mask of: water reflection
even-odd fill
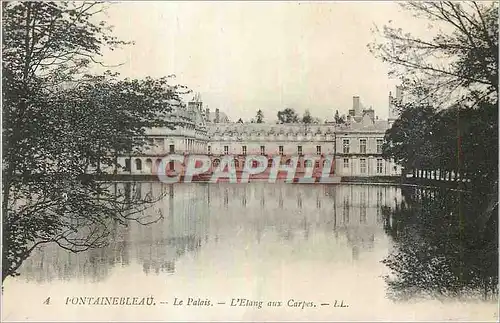
[[[408,299],[422,294],[449,297],[475,292],[490,296],[497,293],[498,276],[497,209],[492,216],[478,218],[478,212],[485,203],[484,198],[440,190],[419,190],[389,186],[351,185],[302,185],[255,183],[249,184],[177,184],[143,183],[130,194],[153,195],[165,194],[165,198],[146,211],[150,217],[164,215],[158,223],[146,226],[133,223],[126,227],[116,225],[107,247],[73,255],[53,246],[47,246],[35,252],[22,266],[20,279],[39,282],[76,279],[92,282],[106,280],[116,268],[139,265],[144,275],[178,275],[178,262],[184,259],[198,258],[202,249],[218,250],[223,249],[235,254],[240,250],[253,250],[259,255],[234,261],[267,263],[271,264],[282,255],[275,250],[290,250],[296,266],[307,263],[313,271],[316,259],[321,259],[323,265],[349,270],[350,266],[375,267],[382,260],[392,273],[386,278],[389,295],[395,299]],[[201,259],[201,266],[210,266],[209,260]],[[230,259],[226,270],[231,271]],[[375,275],[373,281],[382,279]],[[357,277],[346,277],[353,280]]]
[[[384,230],[395,242],[395,248],[383,262],[392,270],[392,275],[386,277],[390,296],[394,299],[406,299],[421,296],[442,298],[472,296],[479,294],[485,299],[498,296],[498,209],[495,196],[448,191],[450,190],[404,188],[402,192],[404,200],[394,208],[384,208]]]

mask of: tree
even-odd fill
[[[278,112],[277,115],[279,122],[283,124],[286,123],[295,123],[299,122],[299,118],[297,113],[294,110],[290,108],[287,108],[283,110]]]
[[[302,121],[303,123],[308,124],[312,123],[313,121],[313,119],[311,115],[309,110],[306,110],[303,116]]]
[[[383,41],[369,45],[372,52],[391,65],[392,73],[401,79],[406,96],[406,102],[393,102],[400,111],[401,116],[386,137],[391,143],[392,156],[396,156],[395,149],[413,155],[410,162],[425,161],[425,167],[434,167],[461,175],[465,174],[475,184],[496,186],[494,182],[498,174],[498,143],[491,142],[498,139],[498,121],[496,108],[498,100],[498,2],[472,2],[464,3],[445,1],[443,2],[410,2],[402,5],[404,9],[411,11],[416,17],[426,19],[432,22],[429,28],[436,27],[436,31],[429,30],[427,38],[416,37],[397,28],[384,26],[382,33]],[[423,105],[437,110],[426,117],[435,121],[429,129],[427,120],[421,119],[408,122],[405,111],[410,105],[413,109]],[[484,139],[490,151],[486,153],[479,151],[477,145]],[[423,126],[433,135],[421,138],[418,134]],[[414,138],[419,144],[419,150],[411,151],[416,142],[409,138]],[[457,181],[459,187],[463,186],[463,181]]]
[[[47,243],[54,243],[67,250],[77,252],[104,245],[115,224],[125,224],[132,219],[145,224],[159,219],[144,219],[142,212],[156,201],[151,195],[134,194],[130,186],[121,187],[112,180],[116,170],[124,166],[117,163],[117,156],[130,154],[133,146],[140,149],[146,145],[145,128],[176,126],[167,117],[173,106],[180,104],[184,87],[169,84],[170,77],[140,80],[119,80],[117,75],[109,72],[99,76],[87,75],[88,67],[97,61],[103,48],[113,49],[126,43],[118,40],[112,36],[106,23],[97,21],[97,15],[102,9],[98,3],[3,2],[3,130],[3,193],[2,216],[3,233],[2,280],[16,274],[18,268],[36,246]]]
[[[427,38],[416,37],[396,27],[384,26],[382,31],[376,30],[383,40],[369,45],[370,50],[384,61],[391,65],[391,73],[401,79],[406,93],[422,102],[432,102],[438,107],[450,107],[461,101],[475,106],[476,102],[486,101],[496,104],[498,95],[498,2],[454,2],[450,1],[428,2],[412,2],[400,4],[405,9],[413,13],[415,17],[422,18],[431,21]]]
[[[262,110],[259,109],[257,112],[256,119],[256,123],[263,123],[263,120],[264,116]]]
[[[383,156],[388,159],[392,159],[406,169],[425,169],[438,152],[431,150],[429,144],[433,137],[433,124],[435,121],[435,110],[431,107],[418,105],[408,104],[403,111],[400,117],[396,120],[391,128],[386,131],[383,147]]]

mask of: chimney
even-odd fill
[[[205,115],[206,121],[210,122],[211,121],[210,118],[210,110],[211,109],[207,108],[206,109]]]
[[[356,116],[360,115],[360,100],[359,96],[353,96],[353,109]]]
[[[216,108],[215,113],[215,123],[219,123],[220,119],[219,119],[220,117],[219,112],[219,108]]]

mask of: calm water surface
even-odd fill
[[[479,206],[487,204],[483,200],[447,191],[425,191],[378,185],[305,185],[254,183],[244,185],[226,184],[179,184],[141,183],[138,194],[166,195],[145,216],[163,218],[149,227],[133,223],[127,227],[115,227],[107,248],[72,254],[52,246],[46,246],[36,251],[21,267],[21,276],[6,280],[2,315],[5,320],[258,320],[493,320],[497,317],[498,249],[497,216],[482,216]],[[65,305],[66,297],[123,296],[154,297],[156,306],[101,306]],[[173,306],[174,298],[186,300],[190,298],[212,301],[211,307]],[[233,297],[265,302],[263,308],[252,306],[230,307]],[[304,309],[286,306],[289,300],[311,302],[318,306]],[[283,301],[283,307],[266,307],[267,301]],[[333,308],[335,300],[350,305],[344,308]],[[42,304],[50,296],[50,305]]]

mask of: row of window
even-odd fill
[[[360,173],[364,174],[367,173],[367,160],[363,158],[362,158],[358,161],[360,161],[359,166],[360,164]],[[376,173],[378,174],[382,174],[383,172],[383,159],[377,159],[376,164]],[[350,161],[348,158],[344,158],[343,165],[344,168],[349,168],[350,166]]]
[[[367,139],[360,139],[359,141],[360,153],[366,153],[367,149]],[[348,154],[350,151],[350,139],[343,139],[343,153]],[[383,139],[376,139],[376,151],[379,155],[382,152]],[[302,156],[303,153],[302,146],[297,146],[297,153]],[[284,146],[278,146],[279,154],[282,155],[284,154]],[[322,151],[320,146],[316,146],[316,151],[317,155],[321,155]],[[247,154],[247,146],[242,146],[242,154],[245,155]],[[260,153],[265,156],[265,146],[260,146]],[[224,154],[229,154],[229,146],[224,146]],[[208,146],[208,153],[211,154],[211,148],[212,147]]]
[[[311,160],[308,160],[304,161],[304,167],[312,167],[313,165]],[[214,159],[212,163],[214,167],[216,167],[220,164],[220,160],[218,159]],[[330,164],[329,160],[324,160],[322,164],[323,164],[323,167],[328,167],[331,165]],[[254,168],[258,167],[258,161],[253,160],[252,165],[253,169]],[[272,167],[273,165],[273,160],[271,159],[269,160],[268,161],[268,167]],[[234,162],[235,167],[239,167],[239,161],[235,159]],[[291,161],[289,158],[285,163],[285,165],[289,166],[291,165]],[[317,169],[320,165],[319,161],[315,161],[315,166]],[[301,163],[299,160],[297,163],[297,167],[301,167]]]
[[[359,139],[360,154],[361,153],[366,153],[367,141],[367,139]],[[350,151],[350,140],[348,139],[343,139],[343,153],[348,154]],[[376,152],[380,154],[382,151],[383,139],[377,139],[376,142]]]
[[[135,161],[136,170],[142,170],[142,160],[138,158]],[[125,159],[125,170],[130,172],[130,159]],[[307,159],[304,163],[304,167],[312,167],[312,161]],[[215,158],[212,162],[213,166],[216,167],[220,164],[220,160]],[[152,160],[147,158],[146,163],[148,167],[152,167]],[[323,160],[323,167],[330,166],[329,160]],[[169,169],[174,170],[174,165],[173,161],[169,161]],[[273,161],[271,158],[268,162],[268,167],[273,167]],[[235,167],[239,167],[239,161],[235,158],[234,163]],[[259,162],[253,161],[252,167],[257,167]],[[156,162],[156,167],[159,167],[161,161],[159,158]],[[291,160],[289,159],[284,163],[287,165],[291,165]],[[320,165],[319,161],[315,161],[315,165],[316,169]],[[299,160],[297,163],[297,167],[301,167],[301,163]]]
[[[280,146],[278,147],[279,153],[280,155],[284,155],[284,146]],[[303,153],[302,146],[297,146],[297,153],[300,155],[304,154]],[[316,146],[316,154],[319,155],[322,153],[321,146]],[[247,155],[247,146],[242,146],[242,155]],[[261,155],[265,155],[265,146],[260,146],[260,151]],[[229,154],[229,146],[225,145],[227,146],[224,146],[224,154]],[[208,154],[211,154],[211,146],[208,146]]]
[[[350,153],[350,139],[343,139],[342,151],[346,154]],[[360,154],[366,153],[367,139],[359,139]],[[380,154],[382,151],[383,139],[376,139],[376,152]],[[303,153],[302,146],[297,146],[297,152],[300,156]],[[316,151],[317,155],[321,155],[321,146],[316,146]],[[247,154],[247,146],[242,146],[242,154],[245,155]],[[265,146],[260,146],[260,153],[265,156]],[[282,155],[284,154],[284,146],[279,146],[279,154]],[[175,149],[174,150],[174,145],[169,145],[169,153],[174,153]],[[224,154],[229,154],[229,146],[224,146]],[[208,146],[208,153],[211,154],[211,146]]]
[[[367,160],[363,158],[359,160],[360,173],[363,174],[367,173]],[[383,174],[383,159],[380,158],[376,160],[376,174]],[[350,158],[344,158],[343,163],[344,170],[350,168]],[[137,170],[142,170],[142,163],[141,159],[136,159],[135,162]],[[125,159],[125,170],[130,172],[130,159]],[[305,167],[312,167],[312,160],[307,160],[303,162]],[[213,166],[217,167],[220,162],[217,158],[213,162]],[[323,160],[323,166],[329,166],[329,160]],[[272,167],[273,160],[272,159],[268,161],[268,167]],[[235,167],[239,167],[239,161],[234,159]],[[152,163],[151,159],[147,159],[146,163],[151,165]],[[288,159],[286,162],[286,165],[290,165],[292,160]],[[319,167],[319,161],[315,161],[315,167]],[[254,161],[253,167],[257,167],[257,161]],[[170,162],[170,168],[173,169],[173,162]],[[298,161],[297,166],[300,167],[301,165],[300,161]],[[157,160],[157,167],[160,163],[160,160]]]

